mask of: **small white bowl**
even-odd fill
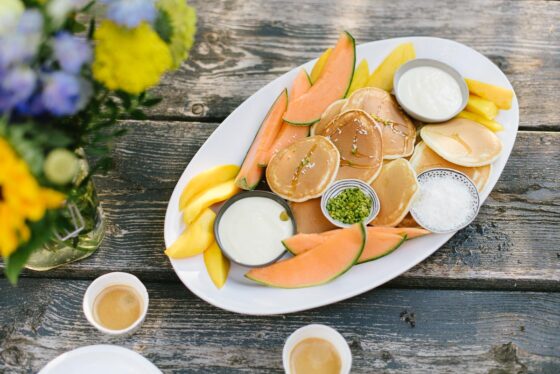
[[[344,337],[337,331],[329,326],[318,324],[311,324],[300,328],[293,332],[287,339],[284,345],[283,352],[283,365],[286,374],[292,374],[290,367],[290,356],[293,349],[300,341],[309,338],[318,338],[323,339],[331,343],[340,355],[341,363],[341,374],[349,374],[352,363],[352,357],[350,349]]]
[[[84,294],[83,303],[83,311],[89,323],[101,332],[116,337],[129,335],[135,332],[143,323],[147,314],[149,300],[149,296],[145,286],[137,277],[131,274],[123,272],[111,272],[103,275],[95,279],[89,286]],[[97,322],[94,317],[94,303],[97,296],[104,290],[109,287],[115,285],[122,285],[132,287],[142,299],[142,312],[140,316],[132,325],[125,329],[117,330],[108,329]]]

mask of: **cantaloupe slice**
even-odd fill
[[[202,253],[211,245],[214,240],[213,227],[216,215],[211,209],[207,208],[200,215],[192,224],[188,226],[185,230],[173,244],[165,250],[165,254],[171,258],[179,259],[194,256]]]
[[[302,254],[273,264],[262,268],[256,268],[249,271],[245,276],[250,279],[268,286],[284,288],[299,288],[320,285],[328,282],[343,274],[353,266],[360,257],[366,242],[367,234],[363,224],[357,224],[352,227],[340,230],[335,234],[329,237],[329,240]]]
[[[295,125],[302,125],[309,126],[318,121],[326,108],[333,102],[344,97],[349,89],[354,70],[355,60],[355,42],[353,37],[349,33],[343,32],[331,54],[327,60],[320,77],[307,92],[292,103],[283,117],[285,121]]]
[[[369,78],[366,84],[367,87],[375,87],[380,88],[386,91],[391,92],[393,88],[393,78],[395,73],[401,65],[415,58],[415,51],[414,46],[411,42],[398,45],[381,63],[374,71]]]
[[[309,128],[305,126],[295,126],[288,123],[284,122],[266,157],[266,166],[271,158],[282,149],[283,149],[300,139],[307,137],[309,134]],[[305,70],[301,68],[293,83],[289,97],[288,105],[303,94],[308,91],[311,86],[310,78]]]
[[[214,241],[203,254],[205,265],[208,273],[212,281],[218,289],[223,287],[227,279],[230,267],[230,262],[228,258],[224,256],[221,250],[215,241]]]
[[[324,52],[319,58],[315,64],[311,72],[310,79],[312,84],[317,81],[320,76],[327,61],[333,49],[331,48],[327,48]]]
[[[369,67],[368,63],[366,59],[362,59],[362,60],[356,69],[354,73],[350,87],[346,95],[348,97],[355,91],[361,88],[365,87],[366,84],[369,78]]]
[[[374,231],[372,227],[368,227],[368,239],[357,263],[362,263],[375,260],[392,252],[402,245],[406,239],[406,235],[378,232]]]
[[[368,234],[384,233],[395,234],[402,236],[406,236],[407,241],[408,240],[427,235],[431,233],[431,232],[425,229],[417,227],[388,227],[376,226],[368,227]]]
[[[296,223],[297,233],[321,233],[326,231],[335,229],[336,227],[323,215],[320,205],[320,197],[302,202],[290,202],[290,207]]]
[[[510,109],[513,96],[513,91],[509,89],[502,87],[467,78],[465,80],[467,84],[468,88],[470,92],[483,98],[489,100],[493,102],[501,109]]]
[[[240,170],[235,181],[238,187],[247,190],[252,190],[257,186],[261,179],[263,174],[263,169],[258,165],[265,157],[263,152],[268,151],[282,124],[282,116],[286,109],[288,101],[288,95],[287,90],[283,90],[276,99],[263,121],[244,160]]]
[[[206,170],[198,174],[190,180],[184,189],[181,195],[178,209],[183,210],[194,197],[208,188],[235,178],[240,168],[236,165],[219,165]]]
[[[224,182],[206,190],[194,198],[186,207],[183,211],[183,220],[188,226],[207,208],[216,203],[227,200],[239,192],[239,188],[235,184],[234,180],[229,180],[231,181]]]
[[[313,233],[307,234],[303,233],[295,235],[282,241],[283,244],[288,251],[294,255],[297,255],[305,252],[327,241],[329,237],[341,230],[342,229],[336,229],[328,231],[321,233]]]

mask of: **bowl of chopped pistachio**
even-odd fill
[[[343,179],[335,182],[326,190],[321,199],[321,209],[326,218],[334,225],[344,228],[360,222],[367,224],[373,220],[379,212],[380,208],[380,203],[377,195],[371,186],[361,180],[353,179]]]

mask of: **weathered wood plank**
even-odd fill
[[[292,315],[267,317],[240,316],[219,310],[191,295],[180,285],[147,283],[151,305],[143,328],[130,338],[113,340],[102,335],[87,323],[81,309],[82,297],[89,281],[49,281],[24,279],[16,289],[4,280],[0,281],[0,309],[4,311],[0,316],[0,372],[35,372],[52,359],[65,351],[89,344],[115,343],[138,351],[166,372],[213,373],[234,373],[241,372],[266,373],[281,372],[281,353],[284,340],[295,329],[309,323],[323,323],[337,328],[349,342],[353,353],[353,373],[370,373],[375,370],[390,373],[413,372],[417,373],[514,372],[560,372],[560,294],[556,293],[419,290],[378,290],[331,306]]]
[[[560,242],[560,232],[557,227],[560,220],[560,179],[556,173],[560,168],[560,133],[540,132],[520,132],[513,153],[499,182],[482,209],[478,218],[473,224],[459,233],[441,249],[425,261],[395,280],[391,285],[405,287],[452,287],[560,290],[560,252],[556,244]],[[114,152],[116,167],[108,176],[96,178],[97,187],[109,222],[107,236],[100,250],[87,260],[45,273],[26,272],[26,276],[91,278],[105,272],[120,270],[138,272],[146,279],[177,280],[163,252],[163,223],[168,200],[178,178],[198,148],[217,125],[210,123],[163,122],[128,122],[129,133],[118,143]]]
[[[489,1],[481,0],[464,2],[448,1],[411,1],[402,0],[373,2],[364,0],[348,2],[313,0],[302,3],[298,0],[279,2],[252,0],[207,1],[191,0],[199,15],[199,29],[190,59],[180,70],[169,75],[155,91],[165,99],[150,115],[160,117],[222,119],[249,96],[265,84],[296,66],[316,57],[327,47],[333,45],[340,31],[346,29],[354,35],[358,43],[403,36],[435,36],[457,40],[476,49],[487,56],[505,72],[515,88],[520,102],[522,127],[547,129],[560,128],[560,116],[555,106],[560,98],[560,33],[557,20],[560,14],[560,2],[548,1]]]

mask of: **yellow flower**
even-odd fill
[[[103,83],[106,87],[112,90],[120,89],[132,94],[138,94],[158,83],[162,74],[171,67],[172,60],[170,51],[167,45],[147,23],[141,23],[138,27],[131,29],[117,25],[111,21],[104,20],[95,32],[95,57],[93,65],[93,74],[96,80]]]
[[[171,22],[172,30],[172,34],[170,42],[170,46],[173,59],[173,69],[178,68],[184,60],[188,58],[189,52],[193,44],[196,31],[196,13],[195,9],[187,5],[186,0],[159,0],[157,6],[167,14]]]
[[[30,172],[26,163],[17,156],[5,139],[0,138],[0,252],[5,259],[9,256],[23,243],[30,239],[30,231],[26,221],[37,221],[42,219],[47,209],[52,209],[60,207],[65,198],[63,194],[57,191],[41,187]]]

